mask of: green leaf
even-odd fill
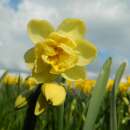
[[[99,110],[101,106],[101,104],[103,100],[105,93],[106,87],[109,77],[111,69],[112,59],[113,58],[108,58],[104,64],[101,71],[99,75],[96,83],[95,88],[93,91],[92,96],[90,100],[90,103],[88,108],[88,112],[86,117],[84,126],[83,130],[93,130],[94,124],[96,120],[97,116],[99,112]]]
[[[121,64],[118,69],[116,73],[115,79],[114,82],[115,80],[114,86],[115,84],[115,91],[117,95],[118,90],[118,86],[120,82],[121,79],[126,67],[126,63],[125,62]]]
[[[58,112],[57,110],[58,114],[57,112],[58,116],[58,126],[57,130],[63,130],[63,128],[64,122],[63,124],[64,120],[63,122],[64,118],[64,104],[63,104],[57,107]]]
[[[117,123],[116,108],[116,96],[119,84],[125,69],[126,65],[126,63],[122,63],[118,69],[116,73],[113,87],[112,92],[110,94],[110,130],[117,130]]]
[[[4,78],[8,73],[7,69],[0,78],[0,84]]]

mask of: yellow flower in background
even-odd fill
[[[114,80],[109,80],[107,84],[107,89],[106,87],[107,91],[111,92],[114,84]]]
[[[3,79],[3,83],[10,86],[12,85],[16,85],[18,82],[18,76],[9,74],[6,74]]]
[[[35,87],[36,87],[37,83],[38,84],[36,79],[32,77],[30,77],[25,80],[25,84],[27,87],[27,88],[31,90],[32,89]]]
[[[91,41],[85,40],[84,35],[86,31],[86,28],[84,22],[79,19],[73,19],[70,18],[66,19],[59,25],[57,29],[54,29],[54,28],[48,21],[35,19],[30,21],[28,25],[28,33],[30,38],[34,44],[34,47],[28,50],[25,55],[25,61],[32,70],[32,76],[36,78],[39,82],[48,82],[54,80],[58,75],[62,75],[65,79],[72,80],[85,79],[85,65],[89,64],[95,57],[97,52],[97,51],[96,47],[90,42]]]
[[[123,94],[127,92],[129,87],[129,84],[126,82],[122,82],[121,84],[120,82],[119,89],[122,94]]]
[[[68,89],[72,89],[74,85],[73,86],[74,82],[75,81],[67,80],[66,81],[66,85]]]
[[[76,84],[76,88],[77,88],[84,92],[84,93],[88,95],[89,93],[90,95],[96,83],[96,81],[94,80],[78,80],[80,81],[76,81],[75,86]]]
[[[129,85],[130,87],[130,76],[127,77],[127,82]]]
[[[38,100],[36,104],[35,111],[35,115],[38,115],[45,111],[46,107],[47,102],[48,103],[54,106],[58,106],[64,103],[66,96],[66,91],[64,87],[56,83],[44,83],[46,84],[42,85],[41,91],[42,91],[40,95],[39,96]]]

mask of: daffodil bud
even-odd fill
[[[57,106],[63,104],[65,100],[66,96],[66,92],[64,87],[58,84],[54,83],[47,83],[43,85],[42,88],[42,92],[45,97],[46,101],[47,101],[53,105],[53,106]]]
[[[19,95],[16,100],[15,103],[15,108],[19,108],[17,109],[24,107],[26,105],[27,105],[28,102],[26,96],[22,95]]]

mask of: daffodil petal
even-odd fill
[[[29,67],[31,70],[33,68],[35,57],[35,51],[34,50],[36,49],[32,48],[30,49],[25,53],[24,58],[26,63]]]
[[[62,75],[65,79],[74,81],[75,80],[85,79],[86,77],[86,71],[85,67],[77,66],[74,67],[68,70],[63,73],[62,74]]]
[[[46,107],[45,99],[44,98],[42,94],[43,93],[41,93],[38,98],[37,102],[36,103],[34,114],[37,116],[44,112]]]
[[[33,77],[39,82],[37,83],[42,83],[43,81],[43,83],[54,80],[56,77],[57,76],[49,73],[49,72],[51,68],[51,66],[47,64],[43,61],[42,56],[43,51],[42,44],[37,44],[35,49],[36,59],[35,57],[34,67],[32,71],[32,77]]]
[[[74,48],[75,46],[76,48],[76,44],[74,40],[68,35],[67,34],[67,33],[53,32],[49,35],[49,38],[54,39],[52,40],[57,41],[58,46],[60,43],[64,43],[70,47]],[[66,35],[65,36],[65,34],[66,34]]]
[[[73,49],[62,43],[57,47],[64,49],[63,50],[68,54],[72,54],[70,55],[75,54],[75,56],[77,52]]]
[[[36,44],[42,41],[43,41],[43,39],[47,37],[50,33],[54,31],[54,30],[53,26],[46,20],[35,19],[31,20],[28,24],[28,33],[30,38],[34,44]]]
[[[86,28],[84,22],[79,19],[72,18],[68,18],[66,19],[59,25],[58,30],[61,30],[65,32],[69,32],[73,30],[77,30],[81,35],[85,35],[84,34],[86,30]]]
[[[42,86],[42,91],[47,101],[51,103],[53,106],[57,106],[63,104],[65,100],[66,96],[66,92],[64,87],[58,84],[54,83],[47,83]]]
[[[45,55],[50,56],[56,55],[56,50],[51,46],[53,46],[57,43],[53,40],[51,39],[46,39],[43,44],[42,47],[43,45],[43,51]]]
[[[41,57],[44,50],[42,44],[37,44],[35,48],[35,52],[36,58],[35,58],[33,71],[36,73],[38,73],[43,72],[48,73],[48,72],[50,68],[42,59],[42,57]]]
[[[23,95],[19,95],[16,99],[15,104],[15,108],[21,108],[25,106],[26,104],[27,106],[28,100],[27,102],[27,97]]]
[[[32,73],[32,77],[34,77],[38,82],[39,83],[51,82],[52,81],[56,79],[57,75],[51,74],[49,72],[50,68],[48,71],[48,68],[44,68],[41,72],[35,72],[33,69]]]
[[[52,68],[50,71],[50,73],[54,74],[58,74],[63,72],[71,68],[76,65],[77,61],[78,60],[76,55],[72,54],[74,55],[63,55],[60,57],[60,61],[61,60],[59,65],[55,65],[54,63],[54,65],[52,64],[53,67]]]
[[[37,63],[38,64],[34,66],[37,67],[33,69],[32,72],[32,77],[34,77],[38,82],[39,83],[43,83],[51,81],[53,81],[56,77],[57,76],[49,73],[50,69],[50,66],[49,65],[45,63],[41,60],[38,59]]]
[[[89,64],[96,56],[97,54],[97,48],[89,41],[84,40],[80,40],[77,45],[77,49],[80,53],[79,60],[77,64],[77,65],[82,66]]]

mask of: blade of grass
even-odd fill
[[[124,72],[126,65],[126,63],[122,63],[118,69],[116,73],[113,87],[112,92],[110,94],[110,130],[117,130],[117,123],[116,108],[116,95],[120,81]]]
[[[0,84],[2,82],[3,78],[7,75],[8,71],[5,71],[1,77],[0,78]]]
[[[112,58],[108,58],[106,62],[105,62],[99,75],[96,83],[95,88],[93,91],[92,96],[90,100],[90,103],[88,108],[88,112],[86,117],[85,122],[83,129],[84,130],[92,130],[94,126],[94,124],[96,120],[97,116],[99,112],[100,107],[103,100],[103,98],[105,94],[106,86],[109,78],[111,67],[112,62]]]

